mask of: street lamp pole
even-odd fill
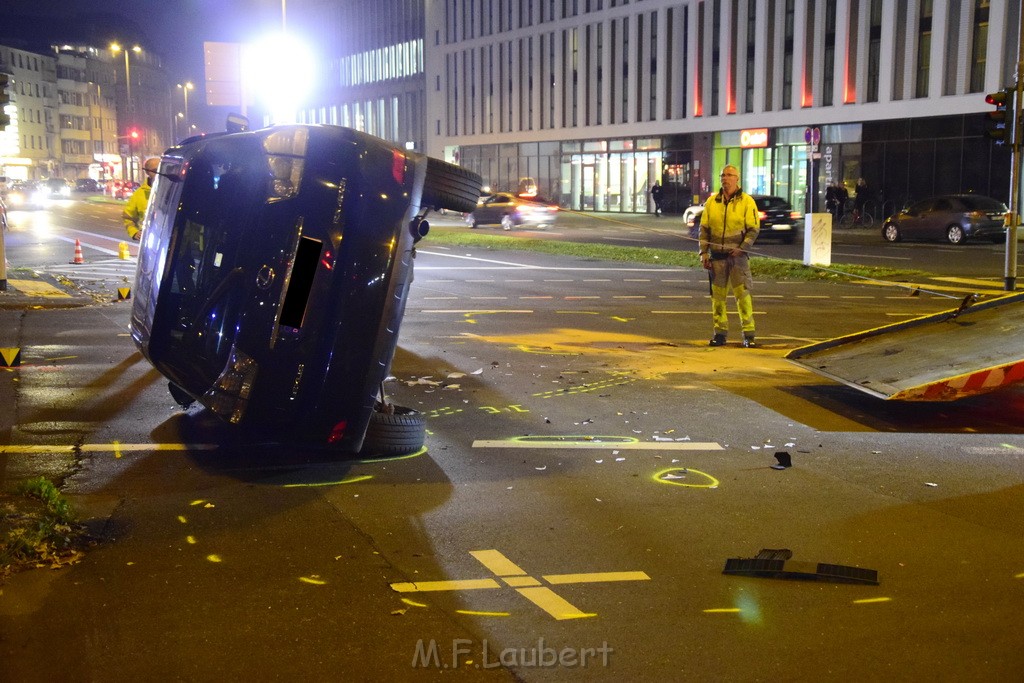
[[[132,125],[135,121],[135,108],[132,101],[130,71],[129,50],[127,47],[123,47],[117,43],[112,43],[110,46],[111,51],[115,54],[120,51],[124,52],[126,95],[126,106]],[[134,158],[131,156],[132,150],[130,144],[128,162],[131,179],[134,180],[135,174]],[[130,50],[136,53],[141,53],[142,49],[139,45],[134,45]]]
[[[184,100],[184,113],[183,120],[187,138],[189,131],[188,100],[190,90],[194,89],[194,84],[190,81],[188,81],[183,84],[177,84],[177,87],[182,89]]]

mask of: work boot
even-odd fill
[[[713,347],[718,346],[722,346],[726,344],[726,334],[722,333],[715,333],[712,339],[710,340],[708,345]]]
[[[744,348],[754,348],[758,347],[758,346],[753,335],[744,335],[743,339],[742,344]]]

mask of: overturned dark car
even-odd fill
[[[336,126],[291,125],[193,138],[164,152],[144,223],[131,316],[131,335],[143,355],[169,380],[171,393],[183,407],[196,400],[229,423],[281,442],[295,442],[366,455],[395,455],[416,450],[423,444],[423,417],[386,401],[382,388],[393,358],[413,272],[414,245],[428,232],[427,213],[433,209],[471,212],[480,193],[480,176],[438,160],[403,150],[367,134]]]

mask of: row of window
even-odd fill
[[[11,67],[33,71],[40,72],[40,65],[41,61],[39,57],[28,53],[18,52],[12,50],[8,50],[6,63]],[[2,59],[3,53],[0,53],[0,66],[4,65]]]
[[[344,57],[339,60],[340,85],[344,87],[361,85],[422,74],[424,69],[423,40],[413,40],[398,44],[379,48],[358,54]]]
[[[932,63],[932,1],[928,0],[718,0],[692,3],[497,41],[485,41],[445,54],[444,82],[439,76],[434,89],[449,94],[445,133],[452,136],[678,119],[699,116],[786,110],[815,106],[928,97]],[[988,0],[945,3],[944,25],[957,29],[946,38],[943,95],[980,91],[984,86],[989,14]],[[460,25],[475,6],[507,11],[508,7],[533,8],[531,0],[479,0],[463,3],[449,0],[446,25]],[[894,19],[890,43],[882,44],[883,22]],[[891,90],[880,93],[884,74]],[[966,22],[972,29],[963,36],[958,29]]]
[[[452,20],[446,22],[446,43],[459,42],[511,31],[559,20],[628,5],[631,0],[445,0],[446,15]]]
[[[422,113],[424,108],[421,94],[414,92],[409,92],[402,95],[382,97],[340,104],[299,112],[298,123],[338,125],[353,128],[399,144],[423,139]]]

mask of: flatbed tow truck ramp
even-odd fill
[[[950,401],[994,390],[1024,380],[1024,292],[973,303],[969,297],[957,308],[828,340],[795,349],[784,357],[794,364],[882,399],[912,401]]]

